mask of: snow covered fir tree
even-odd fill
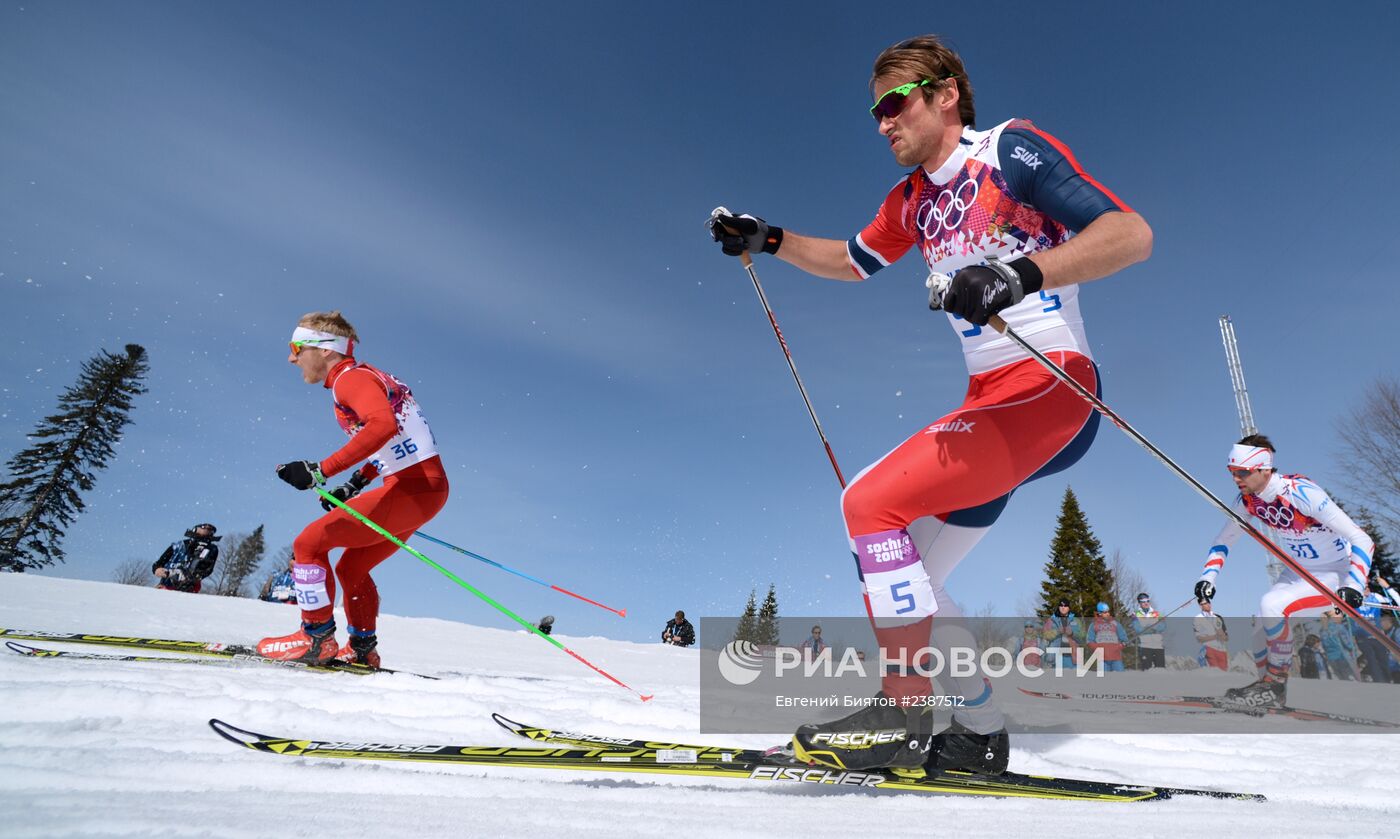
[[[105,468],[115,452],[137,395],[147,392],[143,382],[149,370],[146,350],[138,344],[127,344],[123,355],[102,351],[83,363],[80,378],[59,397],[59,412],[43,419],[29,439],[38,441],[14,455],[6,465],[10,479],[0,486],[0,570],[17,571],[42,568],[65,560],[61,544],[66,528],[85,507],[80,493],[92,489],[97,471]]]
[[[758,643],[758,608],[756,598],[756,590],[751,590],[744,609],[740,616],[732,641],[748,641],[752,643]]]

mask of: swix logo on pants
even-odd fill
[[[923,433],[930,434],[942,432],[972,432],[976,421],[971,422],[961,419],[953,419],[930,425]]]

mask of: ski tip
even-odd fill
[[[502,727],[514,733],[518,734],[526,727],[522,724],[512,720],[499,713],[491,713],[492,720]]]
[[[259,740],[270,739],[265,735],[237,727],[216,718],[210,718],[208,724],[212,730],[228,741],[250,748],[255,748],[253,743]]]

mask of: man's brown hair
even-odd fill
[[[1238,441],[1238,445],[1243,445],[1266,449],[1272,453],[1276,453],[1274,446],[1270,440],[1264,435],[1255,433],[1247,436]]]
[[[938,85],[929,85],[918,89],[927,102],[937,88],[950,81],[956,84],[959,94],[958,110],[961,124],[975,128],[975,111],[973,89],[965,71],[961,58],[936,35],[929,34],[907,39],[885,49],[875,61],[870,82],[872,98],[883,93],[874,89],[876,79],[891,75],[909,76],[912,82],[927,79],[939,81]]]

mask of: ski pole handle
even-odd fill
[[[752,267],[753,261],[749,251],[746,249],[739,254],[742,265],[747,269]],[[738,230],[727,225],[721,224],[726,233],[733,235],[741,235]]]

